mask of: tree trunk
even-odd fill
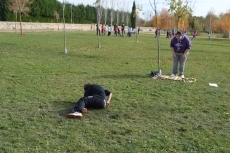
[[[179,21],[180,19],[178,17],[177,22],[177,30],[178,32],[179,25]]]
[[[58,20],[57,21],[58,30],[59,32],[59,27]]]
[[[16,12],[15,25],[15,32],[16,34],[16,29],[17,29],[16,25],[17,21],[17,12]]]
[[[20,34],[23,35],[22,30],[22,29],[21,16],[22,16],[20,12],[19,17],[20,15]]]
[[[229,31],[229,40],[230,38],[230,29]]]
[[[99,13],[100,9],[99,11],[100,8],[97,7],[97,34],[98,44],[98,48],[101,48],[100,41],[99,34],[100,26],[99,28],[100,20],[100,11]]]

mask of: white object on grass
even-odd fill
[[[218,85],[214,83],[209,83],[209,85],[214,87],[218,87]]]

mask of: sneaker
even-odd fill
[[[176,77],[178,75],[172,74],[171,73],[171,77]]]
[[[181,75],[181,78],[185,78],[184,75]]]
[[[67,116],[65,117],[70,118],[81,118],[82,117],[82,113],[76,112],[72,113],[67,114]]]

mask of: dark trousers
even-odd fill
[[[97,30],[97,33],[95,34],[100,35],[100,30]]]
[[[85,108],[89,108],[102,109],[105,107],[106,103],[105,99],[100,97],[96,95],[92,95],[94,96],[83,97],[78,100],[75,106],[73,111],[76,112],[76,111],[79,112],[83,112],[81,111]]]

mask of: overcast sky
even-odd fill
[[[213,10],[216,15],[219,15],[220,13],[224,13],[228,10],[230,10],[230,0],[192,0],[195,5],[193,15],[196,16],[201,16],[205,17],[210,10]],[[152,9],[148,0],[135,0],[136,4],[137,5],[141,5],[143,10],[143,13],[146,14],[141,16],[144,18],[146,18],[150,14],[154,15],[154,13]],[[87,4],[92,5],[97,0],[64,0],[67,2],[72,3],[76,5],[78,4],[82,4],[87,5]],[[125,9],[130,8],[129,10],[131,13],[132,3],[133,5],[133,0],[115,0],[113,1],[120,2],[120,5],[123,6],[125,5]],[[157,4],[157,8],[159,12],[160,10],[161,12],[162,8],[168,8],[166,5],[165,0],[156,0]],[[59,0],[57,1],[63,2],[63,0]],[[111,2],[111,0],[106,0],[109,2]],[[150,0],[152,3],[153,1],[154,0]]]

